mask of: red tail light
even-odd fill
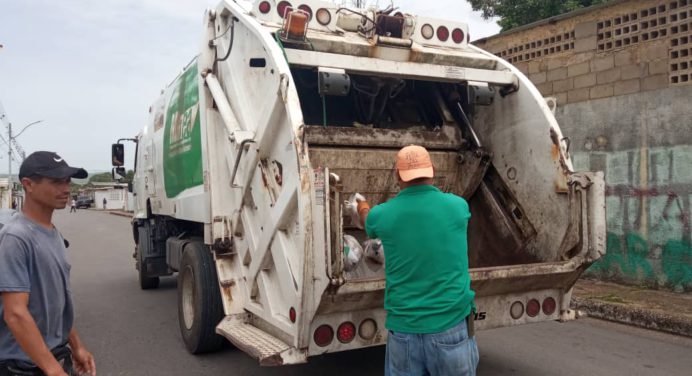
[[[347,343],[351,342],[354,338],[356,333],[356,329],[354,324],[350,322],[344,322],[338,327],[337,334],[337,339],[342,343]]]
[[[289,317],[291,322],[294,323],[296,322],[296,311],[292,306],[289,310]]]
[[[266,14],[270,12],[271,10],[271,5],[268,1],[264,1],[259,4],[259,10],[262,14]]]
[[[544,314],[547,315],[551,315],[555,312],[556,308],[556,303],[555,299],[551,297],[547,297],[543,302],[542,305],[542,309]]]
[[[332,341],[334,337],[334,333],[332,328],[328,325],[322,325],[316,329],[313,336],[314,341],[317,345],[321,347],[325,347],[329,345]]]
[[[445,42],[448,40],[450,35],[449,30],[448,28],[444,26],[440,26],[437,30],[437,36],[440,41]]]
[[[455,43],[460,44],[464,41],[464,33],[461,29],[457,28],[453,30],[452,35],[452,39]]]
[[[311,8],[307,5],[303,5],[305,4],[298,6],[298,9],[302,10],[308,14],[309,16],[309,20],[311,20],[313,16],[313,12]]]
[[[278,3],[277,7],[277,11],[280,17],[283,18],[284,18],[287,8],[292,7],[291,3],[287,1],[282,1]]]
[[[526,312],[528,316],[533,317],[537,316],[539,314],[541,307],[539,302],[535,299],[532,299],[528,301],[526,308]]]

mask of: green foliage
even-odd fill
[[[90,177],[87,186],[92,186],[91,182],[92,183],[101,182],[114,182],[111,172],[105,172],[103,173],[95,174]],[[123,183],[127,183],[132,181],[134,177],[134,170],[127,170],[126,174],[124,178],[118,180],[118,182]]]
[[[604,3],[608,0],[569,0],[565,1],[559,0],[468,0],[474,11],[482,11],[482,15],[484,19],[489,19],[493,17],[499,17],[498,25],[505,31],[520,26],[578,9],[598,4]]]
[[[112,178],[112,172],[104,172],[92,175],[87,179],[82,180],[80,179],[73,180],[70,184],[70,193],[73,198],[79,195],[79,191],[88,188],[94,187],[93,183],[110,182],[114,182]],[[124,178],[117,181],[120,183],[128,183],[133,181],[134,175],[134,170],[127,170],[126,174]]]
[[[102,182],[113,182],[112,175],[110,172],[105,172],[103,173],[95,174],[90,177],[89,179],[89,183]]]
[[[83,185],[72,182],[70,184],[70,196],[73,197],[77,196],[78,194],[79,190],[83,188]]]

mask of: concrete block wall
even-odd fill
[[[588,274],[608,280],[685,292],[692,291],[692,208],[692,43],[692,0],[643,0],[621,1],[615,0],[604,6],[580,11],[477,42],[479,46],[513,63],[533,82],[544,96],[556,97],[558,103],[556,117],[563,131],[572,141],[571,155],[576,170],[601,170],[606,172],[607,194],[607,255],[588,270]]]
[[[612,6],[600,8],[591,12],[581,12],[572,17],[512,33],[502,34],[475,43],[477,45],[513,63],[536,85],[543,95],[555,97],[559,104],[564,104],[660,89],[672,86],[692,84],[692,0],[672,0],[666,1],[640,0],[636,1],[615,1]]]

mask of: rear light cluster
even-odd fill
[[[510,316],[514,319],[519,319],[525,314],[532,318],[538,316],[542,309],[544,315],[549,316],[555,313],[557,307],[555,299],[551,297],[548,297],[543,300],[542,304],[536,299],[530,299],[524,307],[524,302],[516,301],[510,306]]]
[[[339,325],[336,331],[336,338],[340,343],[347,344],[353,341],[357,333],[363,340],[371,340],[375,335],[377,331],[377,325],[375,321],[371,319],[365,319],[360,324],[357,331],[355,325],[351,322],[344,322]],[[314,342],[320,347],[325,347],[329,345],[333,342],[335,336],[335,332],[331,326],[327,324],[323,324],[316,329],[313,335]]]
[[[325,26],[331,23],[332,17],[331,12],[325,8],[319,8],[316,13],[316,19],[318,23]],[[293,9],[293,5],[288,1],[280,1],[276,7],[277,14],[282,18],[286,17],[286,13],[289,9]],[[263,14],[267,14],[271,12],[272,6],[269,1],[263,1],[259,3],[258,10]],[[315,14],[310,6],[302,4],[296,8],[303,11],[309,15],[309,20],[311,20]]]
[[[435,30],[432,25],[425,23],[421,28],[421,34],[425,39],[430,40],[436,36],[439,41],[444,42],[448,41],[450,37],[450,33],[449,29],[445,26],[440,26]],[[452,41],[457,44],[463,43],[466,36],[464,32],[461,28],[456,28],[452,30],[451,35]]]

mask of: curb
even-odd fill
[[[586,313],[588,316],[596,318],[663,332],[684,336],[692,337],[692,319],[685,317],[672,315],[661,311],[653,310],[648,310],[617,303],[611,303],[595,300],[572,297],[571,306]]]
[[[132,214],[130,213],[114,211],[109,211],[109,214],[118,216],[127,217],[132,217]]]

